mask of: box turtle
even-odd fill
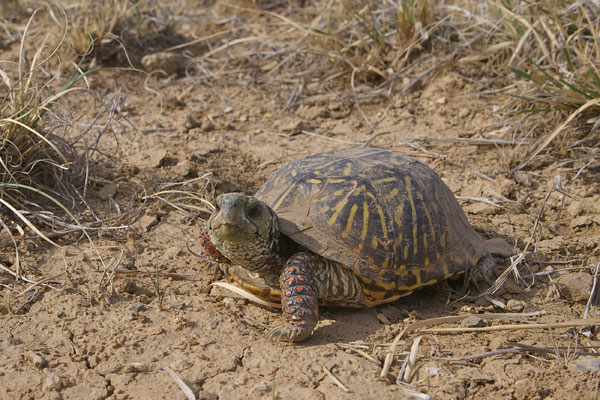
[[[490,273],[493,261],[483,241],[469,224],[465,215],[451,191],[434,171],[418,160],[387,150],[361,148],[336,150],[304,157],[281,167],[254,196],[232,193],[218,195],[216,200],[215,211],[202,228],[201,243],[207,254],[221,263],[239,266],[231,269],[233,279],[244,288],[262,297],[280,299],[285,323],[269,331],[269,337],[279,340],[300,341],[310,336],[318,321],[318,306],[369,307],[393,301],[418,289],[457,275],[475,271],[483,277]]]

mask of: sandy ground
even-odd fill
[[[600,371],[578,371],[576,351],[595,352],[582,346],[600,346],[597,336],[583,336],[590,329],[568,328],[439,333],[412,332],[398,342],[388,377],[379,378],[386,352],[397,334],[416,321],[450,315],[516,312],[538,313],[536,317],[438,325],[446,327],[497,326],[513,323],[552,323],[582,318],[600,251],[600,188],[597,169],[587,169],[576,175],[582,165],[566,162],[561,148],[543,154],[517,174],[508,173],[530,148],[493,143],[495,139],[510,140],[513,132],[501,129],[504,117],[496,108],[504,101],[493,95],[480,95],[503,84],[481,75],[477,67],[463,67],[432,74],[402,94],[355,103],[335,94],[287,107],[299,84],[260,70],[240,70],[217,82],[194,70],[147,77],[139,73],[107,71],[89,77],[91,89],[105,100],[114,94],[120,96],[120,108],[110,132],[101,138],[102,154],[95,155],[88,197],[95,208],[107,214],[111,198],[136,219],[125,228],[93,235],[97,251],[80,237],[57,238],[65,251],[35,241],[21,249],[23,271],[34,280],[49,278],[47,283],[21,294],[0,286],[0,399],[182,399],[186,397],[163,367],[170,367],[200,399],[386,399],[409,398],[404,389],[395,383],[403,361],[416,337],[423,334],[411,389],[438,399],[597,399],[600,392]],[[458,197],[474,228],[485,238],[504,238],[517,256],[533,236],[526,261],[519,268],[525,279],[516,282],[512,275],[492,298],[505,309],[485,299],[459,298],[447,283],[427,288],[396,302],[366,310],[325,309],[313,337],[298,345],[275,345],[264,336],[280,319],[279,312],[252,303],[222,288],[202,291],[213,279],[211,267],[198,253],[199,220],[208,214],[191,216],[148,196],[164,189],[166,183],[194,181],[176,188],[205,192],[207,184],[216,194],[231,191],[254,193],[277,167],[297,157],[325,150],[356,146],[373,139],[368,145],[393,148],[420,159],[435,169]],[[88,91],[68,98],[66,107],[92,107]],[[511,352],[464,359],[459,358],[527,345],[548,350]],[[510,257],[497,257],[497,274],[510,265]],[[244,48],[228,49],[227,58],[243,57]],[[104,274],[100,256],[111,270],[118,263],[118,274]],[[200,35],[200,25],[186,26],[188,34]],[[7,246],[2,257],[10,262],[15,252]],[[531,278],[531,274],[553,269],[560,271]],[[5,50],[16,58],[17,42]],[[558,176],[564,191],[552,191]],[[590,318],[600,317],[598,307],[591,308]],[[330,376],[336,377],[346,389],[339,387]],[[572,129],[570,141],[581,132]],[[488,198],[495,206],[474,198]],[[473,142],[469,139],[485,139],[491,142]],[[227,12],[216,7],[211,12]]]

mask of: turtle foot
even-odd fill
[[[267,339],[274,341],[278,344],[283,341],[284,342],[288,342],[290,343],[303,341],[311,335],[311,332],[307,329],[300,326],[295,326],[287,323],[283,325],[276,326],[270,329],[267,335]]]

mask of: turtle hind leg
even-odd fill
[[[301,252],[292,256],[285,265],[280,276],[280,283],[283,317],[285,321],[284,325],[272,328],[268,333],[268,337],[278,342],[282,340],[291,342],[304,340],[310,336],[318,321],[319,316],[316,287],[313,272],[316,261],[314,256]]]
[[[471,284],[475,287],[478,292],[482,292],[479,287],[479,283],[485,282],[490,288],[493,284],[495,261],[492,255],[487,254],[481,257],[477,263],[471,271],[469,275],[469,280]]]

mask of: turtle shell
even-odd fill
[[[469,224],[465,215],[451,191],[434,171],[418,160],[387,150],[361,148],[336,150],[317,154],[296,160],[280,168],[257,193],[256,197],[271,206],[278,216],[281,232],[310,251],[338,262],[350,269],[363,282],[365,295],[374,303],[379,303],[411,293],[415,289],[461,274],[475,266],[480,259],[488,253],[482,240]]]

